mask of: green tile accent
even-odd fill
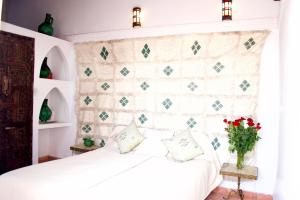
[[[221,72],[224,68],[225,67],[222,63],[218,62],[217,62],[213,68],[217,73]]]
[[[168,76],[174,71],[170,66],[168,66],[164,68],[163,72]]]
[[[106,60],[109,54],[109,53],[105,47],[103,45],[101,52],[100,51],[100,56],[105,60]]]
[[[141,52],[145,58],[147,58],[151,51],[147,43],[146,43],[143,48]]]
[[[110,85],[106,82],[102,84],[101,87],[102,89],[106,91],[106,90],[110,88]]]
[[[250,87],[250,83],[248,81],[244,80],[240,85],[240,87],[244,92]]]
[[[92,102],[92,100],[88,95],[84,100],[85,104],[88,105]]]
[[[169,109],[171,107],[172,103],[172,101],[168,98],[166,99],[162,102],[162,105],[166,108],[164,109]]]
[[[99,118],[103,121],[105,121],[108,117],[109,119],[109,116],[104,110],[99,116]]]
[[[86,125],[82,127],[82,129],[85,133],[89,133],[92,129],[90,126],[91,125]]]
[[[92,73],[92,71],[88,66],[84,72],[86,75],[86,76],[90,76]]]
[[[193,82],[191,82],[187,87],[192,91],[194,91],[198,86]]]
[[[127,76],[125,75],[129,74],[130,71],[125,67],[119,72],[124,76]]]
[[[212,106],[216,111],[219,111],[223,106],[219,100],[216,100]]]
[[[191,118],[186,122],[189,127],[192,128],[198,123],[192,118]]]
[[[244,43],[245,48],[248,50],[253,46],[256,44],[253,38],[251,37],[249,40]]]
[[[119,102],[120,102],[120,103],[124,108],[129,102],[126,97],[122,97]]]
[[[196,40],[192,46],[191,48],[194,54],[195,56],[201,48],[201,47],[197,40]]]
[[[138,118],[141,123],[142,124],[143,124],[148,120],[146,116],[144,114],[140,114],[142,115]]]
[[[143,82],[140,86],[145,92],[149,86],[150,88],[149,84],[148,84],[145,82]]]
[[[217,137],[215,137],[213,141],[211,143],[215,151],[216,150],[221,146],[221,145]]]

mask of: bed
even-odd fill
[[[0,200],[29,200],[78,199],[94,199],[117,200],[123,199],[138,200],[164,200],[168,199],[177,200],[203,200],[223,180],[219,174],[220,165],[217,156],[209,143],[203,145],[205,154],[187,162],[175,162],[164,156],[137,150],[124,154],[120,154],[110,143],[100,149],[79,155],[45,163],[34,165],[9,172],[0,176]]]

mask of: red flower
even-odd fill
[[[240,120],[241,121],[245,120],[245,118],[243,117],[241,117]]]
[[[253,123],[253,121],[254,120],[250,121],[247,122],[248,126],[252,127],[252,126],[256,125]]]
[[[248,122],[252,122],[253,124],[253,119],[252,118],[248,118],[247,120]]]
[[[230,124],[233,122],[229,121],[226,123]]]
[[[256,128],[258,130],[262,129],[261,128],[260,123],[257,123]]]
[[[239,120],[235,120],[233,123],[233,125],[237,127],[238,126],[240,125],[240,121]]]
[[[224,119],[223,122],[226,123],[227,123],[227,119]]]

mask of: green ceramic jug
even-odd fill
[[[53,34],[53,26],[52,28],[53,21],[53,17],[52,19],[51,14],[47,13],[46,13],[46,17],[44,22],[40,24],[38,28],[38,32],[46,34],[52,36]]]
[[[45,78],[52,79],[52,73],[48,65],[47,64],[47,57],[45,57],[42,64],[40,72],[40,78]]]
[[[48,99],[44,99],[43,104],[42,104],[39,116],[39,120],[42,122],[46,122],[51,118],[52,112],[50,108],[48,106]]]

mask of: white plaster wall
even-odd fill
[[[16,25],[34,30],[37,30],[38,25],[44,20],[46,11],[50,13],[54,16],[54,29],[55,35],[62,36],[106,31],[131,29],[132,23],[132,8],[135,6],[140,6],[144,15],[142,23],[144,27],[160,27],[187,24],[208,23],[221,22],[221,0],[128,0],[43,0],[7,0],[6,16],[3,20]],[[277,18],[278,16],[280,2],[271,0],[233,0],[233,20],[238,21]]]
[[[280,60],[281,71],[280,75],[281,83],[281,109],[280,132],[280,136],[278,172],[278,176],[275,197],[276,200],[284,200],[299,199],[299,192],[298,185],[300,178],[299,170],[300,166],[299,152],[300,148],[299,141],[300,141],[299,124],[299,119],[300,107],[298,106],[300,101],[299,88],[299,78],[300,70],[299,66],[300,26],[300,11],[299,13],[300,4],[300,0],[285,0],[284,2],[280,20],[280,54],[281,62]]]

